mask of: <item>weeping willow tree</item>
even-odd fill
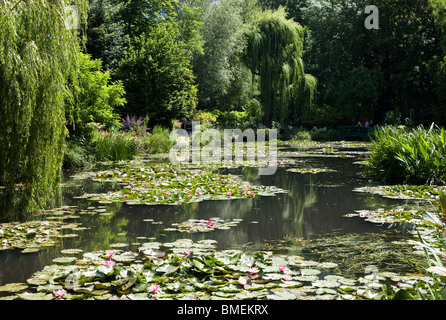
[[[0,0],[0,220],[23,219],[46,206],[53,205],[60,195],[60,181],[64,139],[66,134],[64,105],[69,97],[68,82],[76,79],[79,39],[76,27],[77,17],[81,21],[80,26],[84,25],[88,0],[78,0],[70,4],[62,0]]]
[[[282,122],[289,116],[290,112],[296,113],[297,109],[302,109],[310,104],[316,87],[316,79],[310,75],[305,74],[302,58],[304,35],[304,30],[300,24],[286,18],[286,12],[282,7],[274,11],[268,10],[263,12],[255,23],[253,30],[248,35],[246,62],[254,77],[258,76],[260,80],[260,98],[264,109],[265,123],[270,126],[273,121]]]

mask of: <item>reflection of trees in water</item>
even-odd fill
[[[271,199],[271,213],[274,215],[273,220],[278,229],[278,236],[289,235],[299,237],[303,236],[306,228],[304,218],[304,213],[305,209],[311,207],[317,200],[315,189],[313,183],[314,176],[305,174],[305,175],[286,172],[284,168],[278,168],[274,178],[276,186],[280,185],[281,188],[288,190],[288,194],[277,195],[277,199]]]

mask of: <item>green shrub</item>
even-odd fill
[[[319,129],[313,128],[310,133],[311,135],[311,140],[318,141],[329,141],[336,140],[337,138],[337,131],[333,129],[329,129],[323,128]]]
[[[119,127],[119,115],[115,109],[122,106],[126,103],[126,99],[124,98],[125,92],[121,81],[112,81],[110,71],[103,71],[102,65],[102,61],[98,59],[92,59],[90,55],[79,52],[78,55],[80,67],[78,82],[70,86],[73,94],[73,99],[67,102],[66,111],[66,115],[69,120],[68,127],[71,134],[88,136],[94,132],[88,124],[92,122],[101,123],[108,130],[114,127]]]
[[[421,126],[413,129],[409,129],[403,126],[389,126],[378,128],[372,135],[372,144],[370,157],[368,160],[368,166],[367,173],[372,176],[384,182],[391,183],[430,184],[442,184],[446,183],[446,153],[445,130],[432,125],[428,130]]]
[[[117,132],[108,132],[102,131],[96,133],[92,141],[95,148],[95,153],[97,161],[108,161],[131,160],[137,155],[138,151],[138,145],[137,138],[131,135]]]
[[[169,137],[170,135],[170,131],[160,126],[155,126],[150,134],[144,137],[140,137],[139,141],[140,149],[150,154],[163,153],[167,153],[170,149],[175,143],[174,141],[170,141]]]
[[[63,163],[63,168],[66,169],[87,167],[91,165],[94,161],[94,154],[91,149],[93,148],[87,143],[85,139],[81,140],[77,139],[67,139],[65,142],[64,156]]]
[[[285,128],[282,133],[281,135],[281,139],[284,140],[293,140],[306,141],[310,141],[312,138],[310,132],[306,131],[305,129],[293,128]]]

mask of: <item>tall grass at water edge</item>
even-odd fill
[[[132,136],[127,134],[115,132],[107,132],[101,131],[96,133],[94,138],[92,140],[94,146],[96,150],[96,156],[97,160],[102,161],[108,161],[131,160],[137,155],[138,151],[138,143],[135,136]]]
[[[444,128],[440,128],[432,124],[428,129],[421,126],[414,128],[409,128],[402,126],[386,126],[375,129],[371,136],[372,140],[371,151],[366,172],[367,175],[386,183],[397,183],[420,184],[441,185],[446,183],[446,141]]]

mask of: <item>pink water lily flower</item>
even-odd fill
[[[191,193],[187,193],[189,194],[186,196],[190,198],[192,195]]]
[[[252,267],[250,270],[251,273],[254,274],[259,272],[260,270],[256,267]]]
[[[242,277],[244,276],[240,277],[238,280],[238,283],[243,286],[246,285],[247,281],[247,277]]]
[[[232,195],[231,191],[230,193],[229,191],[227,194],[228,197],[231,197]]]
[[[292,280],[292,276],[288,274],[285,274],[283,278],[284,281],[291,281]]]
[[[208,226],[212,226],[211,227],[215,226],[215,223],[210,220],[208,221],[207,222]]]
[[[43,225],[46,226],[50,225],[49,224],[49,222],[47,221],[43,221]]]
[[[110,252],[106,252],[108,253],[106,254],[109,259],[113,258],[114,254],[113,252],[109,251]]]
[[[191,251],[189,249],[185,249],[183,252],[183,253],[186,258],[189,254],[190,256]]]
[[[158,293],[160,290],[160,286],[155,284],[151,286],[148,289],[150,293]]]
[[[63,295],[67,294],[65,293],[67,292],[63,289],[59,289],[61,290],[58,290],[52,293],[56,296],[57,301],[58,300],[62,299]]]
[[[115,265],[115,262],[113,261],[104,261],[103,264],[104,266],[111,267]]]
[[[196,190],[196,194],[200,194],[200,190]]]
[[[129,194],[125,194],[124,197],[127,198],[129,197]]]
[[[278,267],[280,271],[285,272],[283,271],[287,270],[287,267],[282,265],[279,265]]]

